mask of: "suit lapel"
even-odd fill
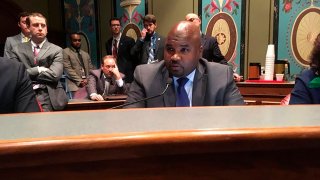
[[[164,107],[174,107],[175,105],[175,91],[174,84],[172,81],[171,85],[170,85],[165,93],[163,99],[164,97]],[[162,82],[161,85],[162,87],[160,88],[164,90],[167,84],[166,85],[167,81],[168,77],[169,79],[169,74],[166,68],[164,67],[162,70],[162,76],[160,77],[164,78],[160,81]]]
[[[158,50],[160,45],[161,37],[159,37],[156,33],[156,38],[155,36],[156,40],[155,42],[156,42],[155,56],[155,58],[157,58]]]
[[[21,33],[19,34],[15,36],[14,35],[14,40],[16,44],[22,43],[21,39],[22,39],[21,35],[22,37]]]
[[[118,47],[118,56],[122,54],[122,48],[123,50],[122,46],[124,46],[125,40],[123,36],[124,35],[121,35]]]
[[[43,57],[50,48],[49,43],[50,42],[46,41],[41,48],[39,54],[38,53],[38,58],[36,59],[40,60],[44,58]]]
[[[192,106],[199,106],[204,105],[206,91],[207,81],[207,76],[205,68],[200,62],[197,67],[193,83],[192,103]]]
[[[28,62],[27,62],[31,67],[35,66],[34,61],[35,58],[33,53],[32,48],[31,41],[24,43],[23,44],[23,48],[25,48],[21,51],[24,51],[26,54],[27,58],[26,58]]]

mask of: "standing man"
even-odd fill
[[[24,64],[31,79],[33,83],[33,90],[35,91],[37,99],[42,107],[44,111],[62,110],[66,105],[68,100],[65,92],[59,80],[61,78],[63,71],[63,57],[61,48],[49,42],[46,37],[47,35],[47,23],[46,19],[42,14],[38,13],[31,13],[26,20],[27,27],[28,27],[31,33],[31,41],[24,43],[19,44],[12,49],[12,53],[10,55],[11,59],[14,59],[23,63]]]
[[[71,92],[72,99],[74,96],[75,92],[79,90],[79,88],[84,88],[87,84],[87,79],[90,71],[94,69],[93,64],[92,66],[90,55],[86,52],[82,50],[81,49],[81,34],[77,32],[70,34],[69,39],[70,37],[71,46],[64,49],[63,52],[63,63],[65,72],[67,76],[66,83],[67,81],[67,88],[68,92]]]
[[[244,101],[233,79],[233,72],[228,66],[215,63],[211,63],[201,57],[202,50],[200,30],[196,25],[188,21],[181,21],[170,30],[167,37],[164,54],[164,61],[152,64],[137,66],[134,75],[134,80],[128,93],[127,103],[135,102],[144,98],[161,94],[169,82],[168,79],[174,79],[170,86],[162,96],[143,102],[136,103],[126,107],[150,107],[199,106],[211,106],[234,105],[243,105]]]
[[[123,75],[120,73],[118,68],[116,64],[116,59],[112,56],[108,55],[104,57],[103,56],[101,67],[101,69],[95,70],[90,71],[87,88],[87,90],[91,100],[99,101],[103,101],[104,100],[103,96],[106,96],[110,94],[124,94],[126,91],[126,86],[122,78]]]
[[[202,57],[206,59],[210,62],[216,62],[218,63],[227,65],[228,64],[227,61],[222,54],[218,45],[217,39],[216,38],[211,36],[207,36],[201,32],[201,41],[203,48],[203,52]],[[185,20],[189,21],[193,23],[200,29],[201,23],[201,21],[198,15],[193,13],[190,13],[186,15]]]
[[[217,39],[216,38],[211,36],[207,36],[201,32],[201,41],[203,48],[202,57],[206,59],[210,62],[216,62],[222,64],[228,65],[228,62],[222,54],[218,45]],[[200,31],[201,21],[201,20],[198,15],[193,13],[190,13],[185,16],[185,20],[189,21],[195,24],[199,29]],[[237,82],[241,80],[241,78],[238,74],[234,72],[234,80]]]
[[[136,58],[130,54],[131,47],[132,48],[135,44],[135,42],[133,38],[127,36],[122,34],[120,30],[121,30],[121,22],[119,18],[111,18],[109,22],[111,33],[112,33],[112,37],[107,41],[106,46],[106,50],[108,55],[112,55],[116,58],[116,62],[120,72],[124,73],[126,78],[125,79],[127,83],[131,83],[133,80],[133,74],[137,61],[136,63]]]
[[[7,38],[5,43],[4,52],[4,57],[9,57],[10,52],[14,46],[20,43],[27,42],[30,40],[30,32],[26,24],[26,19],[29,15],[31,13],[26,12],[22,12],[18,15],[17,19],[18,23],[18,27],[21,29],[21,33],[18,34],[14,36],[8,37]]]
[[[157,27],[156,18],[153,14],[147,14],[143,19],[144,28],[141,32],[141,39],[137,40],[135,45],[132,49],[132,54],[136,55],[137,56],[139,60],[138,64],[149,64],[163,60],[163,56],[164,46],[165,39],[159,34],[155,32],[155,31]]]

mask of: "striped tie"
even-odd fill
[[[154,54],[155,56],[154,50],[155,42],[154,44],[154,39],[155,39],[153,35],[150,40],[149,54],[147,55],[149,56],[148,59],[148,64],[150,64],[154,62],[154,57],[155,59]]]

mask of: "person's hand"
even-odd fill
[[[115,66],[116,67],[111,70],[111,71],[115,77],[116,81],[117,80],[121,79],[121,76],[118,68],[116,64]]]
[[[100,94],[97,94],[90,96],[91,100],[98,101],[103,101],[104,100],[102,96]]]
[[[38,66],[38,69],[39,73],[44,72],[48,70],[48,68],[42,66]]]
[[[143,28],[143,30],[141,32],[141,40],[144,40],[146,36],[147,32],[147,29]]]
[[[79,87],[85,87],[87,84],[87,80],[85,79],[81,81]]]
[[[238,74],[237,73],[233,73],[233,77],[235,82],[240,82],[242,79],[242,77]]]

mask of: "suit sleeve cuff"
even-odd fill
[[[117,80],[116,79],[116,84],[117,82],[118,87],[122,87],[124,85],[124,81],[121,79]]]

